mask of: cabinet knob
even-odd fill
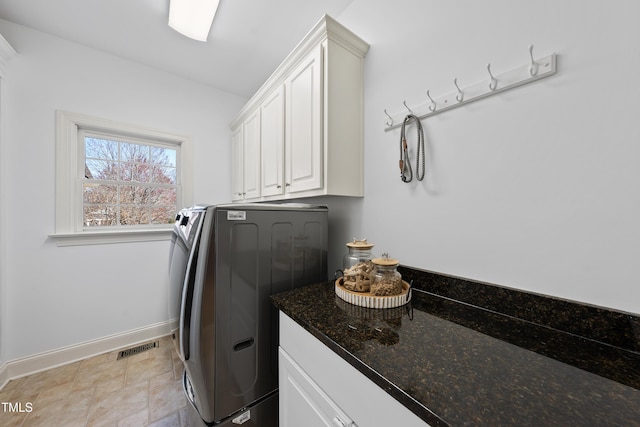
[[[278,190],[279,189],[283,187],[281,185],[277,185]]]
[[[285,186],[288,187],[292,184],[289,183],[286,183]]]

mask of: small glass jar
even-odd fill
[[[348,253],[344,256],[343,261],[343,267],[345,270],[350,268],[360,263],[370,261],[372,256],[372,249],[374,244],[367,242],[367,239],[362,239],[358,240],[354,238],[353,242],[349,242],[345,245],[348,247]]]
[[[370,288],[370,276],[372,268],[371,259],[371,250],[374,245],[365,239],[358,240],[354,239],[353,241],[346,244],[349,250],[348,254],[343,257],[343,276],[342,283],[345,289],[356,292],[369,292]]]
[[[373,268],[373,272],[371,273],[370,292],[372,295],[379,296],[392,296],[401,294],[403,290],[401,274],[397,270],[400,261],[383,255],[383,257],[372,259]]]

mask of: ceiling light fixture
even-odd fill
[[[195,40],[202,41],[206,41],[215,15],[219,4],[219,0],[170,0],[169,15],[168,25],[175,30],[184,35]]]

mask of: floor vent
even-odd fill
[[[151,349],[159,347],[159,343],[157,340],[156,342],[148,343],[140,345],[135,347],[120,351],[118,354],[117,359],[118,360],[131,356],[147,351]]]

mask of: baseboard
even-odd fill
[[[78,361],[101,354],[137,344],[164,336],[171,332],[171,323],[167,321],[113,335],[58,349],[6,362],[0,368],[0,390],[11,380]]]

